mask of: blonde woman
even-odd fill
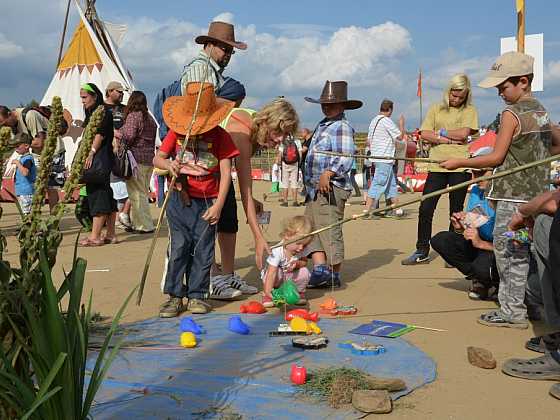
[[[260,271],[263,266],[263,258],[270,250],[257,221],[257,215],[262,209],[262,204],[253,198],[251,170],[251,158],[257,149],[273,148],[282,143],[286,137],[294,135],[298,129],[299,119],[293,106],[287,101],[283,99],[277,99],[265,105],[259,112],[243,108],[234,108],[225,120],[220,124],[230,135],[239,152],[235,164],[241,199],[245,214],[255,242],[256,264]],[[218,237],[221,259],[221,274],[216,275],[211,278],[211,298],[225,300],[234,299],[243,294],[254,294],[258,292],[257,288],[249,285],[235,273],[234,266],[236,239],[238,228],[236,196],[232,185],[227,196],[218,226]],[[238,106],[243,99],[245,91],[240,84],[238,97],[228,95],[228,99],[233,99]]]
[[[478,133],[478,116],[476,108],[472,104],[471,82],[466,74],[457,74],[451,78],[444,93],[442,102],[434,104],[430,107],[420,129],[421,139],[429,143],[431,147],[431,156],[443,159],[454,157],[466,150],[465,146],[470,135]],[[433,214],[439,200],[439,196],[422,202],[419,209],[418,232],[416,250],[412,255],[400,262],[404,265],[412,265],[429,263],[430,239],[431,239]],[[423,195],[466,181],[471,178],[471,174],[463,170],[449,171],[436,166],[430,169],[423,191]],[[450,216],[454,213],[462,211],[467,189],[466,188],[449,193],[449,206]]]

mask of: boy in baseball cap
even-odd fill
[[[484,88],[496,87],[506,106],[501,115],[500,125],[494,150],[489,154],[468,159],[453,159],[440,163],[445,169],[452,169],[463,167],[479,168],[496,167],[499,172],[549,157],[552,145],[551,125],[547,111],[531,93],[531,84],[533,77],[533,57],[519,52],[509,52],[500,56],[492,66],[488,75],[479,85]],[[490,186],[487,198],[495,203],[496,207],[495,227],[493,233],[494,252],[500,278],[499,297],[500,309],[481,315],[477,322],[488,326],[518,328],[524,329],[528,327],[526,306],[524,300],[529,266],[530,250],[528,244],[514,244],[505,234],[508,224],[520,205],[527,202],[548,189],[549,177],[549,167],[541,165],[527,170],[494,180]]]

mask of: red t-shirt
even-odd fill
[[[180,173],[188,175],[188,192],[190,196],[197,198],[214,198],[218,196],[219,186],[219,171],[220,173],[219,161],[225,159],[230,159],[239,155],[239,152],[232,140],[230,135],[221,127],[217,126],[211,130],[200,135],[190,137],[187,148],[183,157],[183,165]],[[180,136],[170,129],[161,145],[159,150],[175,158],[178,154],[184,140],[184,136]]]

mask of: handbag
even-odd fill
[[[92,164],[89,169],[84,170],[82,175],[81,182],[87,184],[104,184],[108,182],[110,177],[111,169],[111,156],[109,155],[110,151],[107,147],[103,147],[99,152],[94,155]]]
[[[114,159],[112,168],[112,172],[115,176],[127,179],[133,175],[133,170],[128,154],[128,150],[126,146],[123,142],[119,142],[119,145],[114,156]]]

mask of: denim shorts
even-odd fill
[[[396,178],[393,169],[393,163],[387,163],[375,162],[375,171],[368,193],[368,197],[377,200],[381,197],[382,194],[385,194],[386,199],[391,199],[397,197],[397,189]]]

